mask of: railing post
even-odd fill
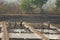
[[[7,27],[6,22],[7,21],[3,21],[2,26],[3,24],[2,29],[2,34],[3,32],[2,40],[9,40],[8,35]]]

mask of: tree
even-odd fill
[[[33,3],[33,4],[37,6],[35,7],[40,7],[40,9],[43,5],[44,4],[48,1],[46,0],[32,0],[31,3]]]
[[[23,11],[31,11],[37,8],[37,7],[41,8],[43,5],[43,4],[47,2],[47,0],[20,0],[20,9]]]
[[[56,0],[56,8],[54,10],[54,14],[59,15],[60,15],[60,0]]]
[[[56,6],[57,4],[57,8],[60,8],[60,0],[55,0],[57,1]]]
[[[21,0],[20,3],[20,9],[24,11],[26,10],[27,11],[32,9],[29,9],[33,7],[30,6],[30,0]]]

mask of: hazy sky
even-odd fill
[[[20,1],[18,0],[4,0],[4,3],[18,3]]]
[[[4,0],[5,2],[9,2],[9,3],[13,2],[17,2],[17,0]]]

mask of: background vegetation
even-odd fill
[[[11,15],[11,13],[15,14],[19,14],[20,12],[20,14],[25,13],[32,14],[39,13],[43,13],[41,12],[48,14],[54,14],[58,15],[56,14],[60,15],[60,0],[56,0],[56,4],[55,2],[56,7],[54,7],[51,5],[49,5],[53,8],[52,9],[51,11],[46,11],[45,9],[45,11],[42,9],[43,5],[47,3],[48,0],[19,0],[19,3],[14,3],[6,4],[0,0],[0,12],[2,13],[6,12],[4,13],[10,13]]]

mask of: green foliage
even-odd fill
[[[41,8],[42,7],[44,3],[46,3],[47,0],[20,0],[20,9],[23,10],[27,11],[32,10],[38,7]]]
[[[56,6],[57,4],[57,8],[60,8],[60,0],[55,0],[57,1]]]
[[[31,3],[32,3],[38,7],[42,7],[44,3],[46,3],[47,0],[32,0]]]
[[[26,9],[27,11],[28,7],[28,4],[30,4],[26,1],[28,0],[21,0],[20,2],[20,6],[21,10],[25,10]]]
[[[60,15],[60,0],[55,0],[57,1],[56,4],[56,8],[54,10],[54,14],[59,15]]]

